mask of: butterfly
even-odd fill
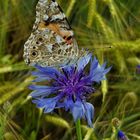
[[[42,66],[53,66],[64,63],[64,64],[68,63],[73,60],[73,61],[79,58],[81,53],[81,55],[83,54],[82,50],[79,54],[79,51],[77,43],[75,39],[74,34],[71,28],[65,15],[58,4],[55,0],[39,0],[36,6],[36,18],[35,22],[33,26],[32,32],[27,41],[25,42],[24,47],[24,58],[26,63],[33,66],[33,65],[38,64]]]

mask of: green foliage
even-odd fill
[[[140,140],[140,85],[139,87],[140,79],[140,74],[136,74],[136,67],[140,62],[140,11],[139,9],[140,5],[139,0],[68,0],[59,0],[58,2],[66,14],[75,32],[76,38],[80,47],[87,48],[91,51],[95,51],[93,54],[97,56],[102,64],[106,59],[109,65],[114,66],[108,75],[106,81],[101,82],[101,88],[88,99],[95,106],[94,130],[89,128],[82,121],[82,134],[84,140],[102,140],[100,139],[111,140],[115,139],[115,133],[110,122],[115,116],[121,120],[121,125],[120,129],[123,130],[128,137],[133,140]],[[35,16],[35,6],[38,0],[1,0],[0,5],[0,81],[0,140],[40,140],[48,140],[52,139],[57,140],[67,140],[76,139],[75,127],[72,120],[71,115],[61,109],[53,115],[45,115],[33,105],[32,106],[30,98],[27,98],[30,92],[27,88],[32,79],[29,72],[31,68],[25,65],[22,58],[23,52],[23,46],[31,31]]]

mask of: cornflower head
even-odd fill
[[[87,98],[89,94],[94,93],[95,89],[94,88],[94,83],[99,83],[100,81],[105,79],[105,74],[109,72],[111,68],[112,67],[106,68],[106,63],[102,64],[101,66],[95,56],[93,60],[91,53],[86,55],[86,56],[80,58],[75,64],[67,65],[63,66],[59,68],[51,67],[42,67],[38,65],[34,67],[39,71],[35,71],[31,73],[37,77],[33,82],[38,83],[44,81],[49,83],[44,85],[40,85],[34,84],[29,86],[29,88],[34,91],[29,95],[31,95],[33,99],[33,103],[35,103],[36,104],[38,108],[43,108],[45,114],[53,111],[55,109],[59,108],[63,108],[67,111],[69,110],[72,114],[74,121],[76,121],[82,117],[86,119],[89,126],[92,127],[92,122],[94,114],[94,108],[92,104],[87,102],[86,99]],[[90,66],[89,71],[85,71],[85,67],[89,64]]]
[[[124,133],[122,132],[124,131],[119,130],[118,133],[118,140],[128,140],[128,139]]]

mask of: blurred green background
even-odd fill
[[[121,130],[128,136],[130,140],[140,140],[140,74],[136,72],[136,67],[140,62],[140,0],[58,0],[58,2],[67,16],[70,23],[73,29],[80,48],[86,48],[93,52],[101,62],[107,61],[109,66],[112,65],[113,67],[111,71],[107,76],[107,80],[102,82],[98,90],[87,99],[95,106],[95,115],[94,119],[95,127],[94,133],[90,128],[88,128],[85,121],[82,121],[82,130],[83,140],[115,140],[114,136],[115,134],[114,130],[111,124],[111,120],[115,117],[119,118],[121,122]],[[68,113],[63,110],[59,110],[52,114],[44,114],[31,103],[31,99],[27,97],[31,91],[27,88],[33,78],[30,75],[31,67],[25,65],[22,55],[23,55],[23,47],[24,43],[29,36],[30,35],[35,18],[35,6],[38,0],[0,0],[0,140],[76,140],[75,128],[71,114]]]

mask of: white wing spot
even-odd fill
[[[44,15],[43,18],[43,20],[48,20],[49,16],[48,18],[48,15]]]

